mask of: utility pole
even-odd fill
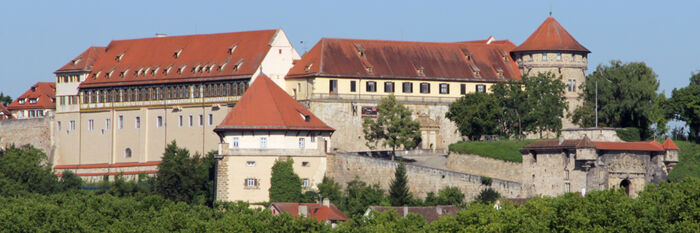
[[[597,81],[596,79],[595,86],[595,128],[598,128],[598,88]]]

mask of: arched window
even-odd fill
[[[131,148],[127,147],[124,152],[124,157],[127,158],[131,158],[132,156],[132,152]]]

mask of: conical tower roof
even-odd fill
[[[519,46],[515,48],[512,52],[541,51],[561,51],[582,52],[589,53],[591,52],[574,39],[554,18],[549,16],[529,38]]]

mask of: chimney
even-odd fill
[[[155,37],[159,38],[163,37],[167,37],[167,34],[163,33],[157,33],[156,32]]]
[[[306,217],[308,214],[308,207],[305,205],[300,204],[298,207],[298,213],[300,217]]]
[[[330,207],[330,202],[328,198],[323,198],[322,203],[322,205],[326,207]]]
[[[403,217],[406,217],[408,213],[408,206],[406,205],[404,205],[403,210]]]

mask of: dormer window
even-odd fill
[[[421,66],[419,66],[416,70],[418,76],[425,76],[424,72],[424,68]]]
[[[500,68],[497,69],[497,74],[498,78],[503,78],[504,74],[504,71]]]
[[[480,70],[476,65],[472,65],[473,75],[476,77],[480,77]]]
[[[151,74],[152,76],[156,76],[157,72],[158,74],[159,67],[155,67],[152,71],[151,69]]]
[[[34,92],[36,92],[36,86],[32,87],[31,86],[31,91]]]
[[[223,71],[227,63],[225,62],[223,63],[220,65],[219,64],[218,70],[219,72]]]
[[[38,98],[31,98],[30,100],[29,98],[29,103],[32,104],[36,104],[38,100]]]
[[[237,48],[237,44],[235,45],[234,45],[228,48],[227,53],[230,55],[232,55],[236,49]]]
[[[177,72],[178,74],[182,74],[183,70],[184,71],[186,67],[186,65],[181,66],[183,67],[178,68]]]
[[[373,73],[373,67],[365,67],[365,68],[368,74],[369,73]]]
[[[510,57],[508,53],[504,51],[502,51],[502,58],[504,62],[508,62],[510,61]]]
[[[233,71],[238,71],[242,65],[244,61],[242,58],[241,60],[240,60],[235,64],[233,68],[235,70]]]
[[[306,66],[305,67],[305,72],[309,72],[313,65],[313,63],[309,64]]]
[[[123,78],[124,78],[127,73],[128,73],[128,69],[125,70],[121,72],[120,73],[120,77]]]
[[[110,71],[106,73],[106,78],[108,78],[108,80],[111,76],[113,72],[114,71]]]
[[[469,62],[470,61],[472,61],[472,56],[469,54],[465,54],[465,60]]]
[[[191,72],[196,74],[200,66],[199,64],[195,66],[194,66],[191,71]]]
[[[365,50],[363,46],[359,44],[356,43],[355,46],[357,50],[358,56],[361,57],[365,57]]]
[[[172,66],[170,66],[166,68],[163,70],[163,75],[168,75],[170,70],[171,70]]]
[[[25,104],[26,100],[26,98],[21,98],[23,99],[18,99],[18,103],[21,104]]]
[[[117,55],[115,58],[116,61],[119,62],[121,61],[124,55],[124,53]]]
[[[173,57],[177,59],[178,58],[180,57],[182,50],[183,49],[178,49],[180,50],[175,51],[173,55]]]
[[[101,71],[98,72],[93,75],[93,79],[97,79],[101,73]]]
[[[78,59],[72,60],[72,64],[75,65],[80,61],[80,58],[76,58]]]

